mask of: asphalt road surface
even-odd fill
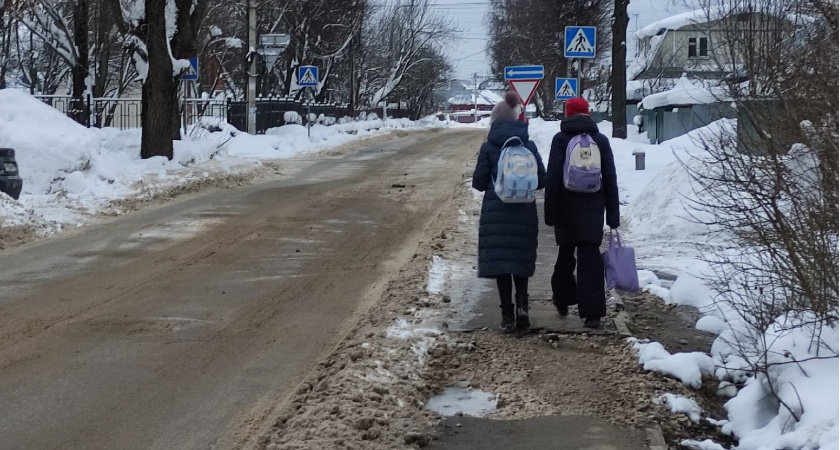
[[[293,393],[302,379],[329,353],[362,312],[378,298],[385,283],[413,255],[419,235],[464,182],[485,130],[421,132],[342,155],[281,162],[284,174],[252,186],[188,195],[167,203],[54,238],[0,253],[0,449],[111,449],[238,448],[250,446],[256,434]]]

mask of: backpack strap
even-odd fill
[[[507,147],[509,142],[515,139],[515,140],[519,141],[520,146],[521,145],[525,145],[524,144],[521,139],[517,136],[512,136],[506,140],[502,146],[502,148],[503,148]]]
[[[574,135],[570,140],[568,144],[567,145],[566,151],[567,155],[571,153],[571,151],[575,146],[577,144],[581,142],[582,138],[583,135]]]

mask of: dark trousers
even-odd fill
[[[528,291],[528,277],[517,276],[510,274],[496,276],[496,279],[501,303],[500,307],[503,309],[513,308],[513,294],[512,292],[514,284],[516,286],[516,295],[525,295]]]
[[[595,317],[604,317],[606,313],[606,302],[604,286],[605,269],[599,247],[595,245],[581,245],[579,246],[559,246],[558,256],[551,279],[552,294],[555,301],[568,306],[578,304],[580,318]],[[577,277],[573,274],[577,265]],[[577,258],[575,258],[575,250],[577,250]]]

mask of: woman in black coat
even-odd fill
[[[608,138],[599,132],[597,126],[589,114],[588,103],[583,98],[575,98],[566,103],[566,117],[561,123],[561,131],[554,136],[551,147],[548,165],[545,198],[545,223],[554,227],[558,255],[551,281],[553,302],[561,316],[568,316],[568,306],[578,304],[580,317],[585,319],[584,327],[600,328],[600,318],[606,316],[606,304],[604,286],[604,266],[599,247],[603,239],[604,214],[606,210],[606,223],[614,230],[620,223],[617,181],[613,154]],[[601,189],[593,193],[572,192],[564,188],[563,173],[567,147],[573,137],[584,133],[589,134],[597,145],[601,155]],[[577,264],[577,278],[573,275]]]
[[[506,100],[496,105],[491,113],[491,125],[487,141],[481,146],[471,184],[476,190],[484,192],[479,225],[478,260],[478,277],[496,278],[501,303],[503,331],[509,332],[516,328],[530,328],[528,313],[528,278],[534,275],[538,241],[538,218],[535,202],[523,203],[503,203],[494,190],[493,183],[497,176],[497,166],[503,145],[508,138],[516,135],[536,157],[538,164],[538,190],[544,187],[545,170],[541,157],[534,142],[528,139],[528,123],[517,120],[519,97],[515,92],[507,92]],[[516,288],[516,307],[514,308],[512,294],[514,284]]]

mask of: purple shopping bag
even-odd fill
[[[635,261],[635,254],[633,248],[622,246],[619,233],[615,229],[615,240],[613,237],[613,230],[610,230],[609,247],[602,255],[604,261],[607,285],[608,289],[618,288],[627,291],[637,291],[639,288],[638,276]]]

